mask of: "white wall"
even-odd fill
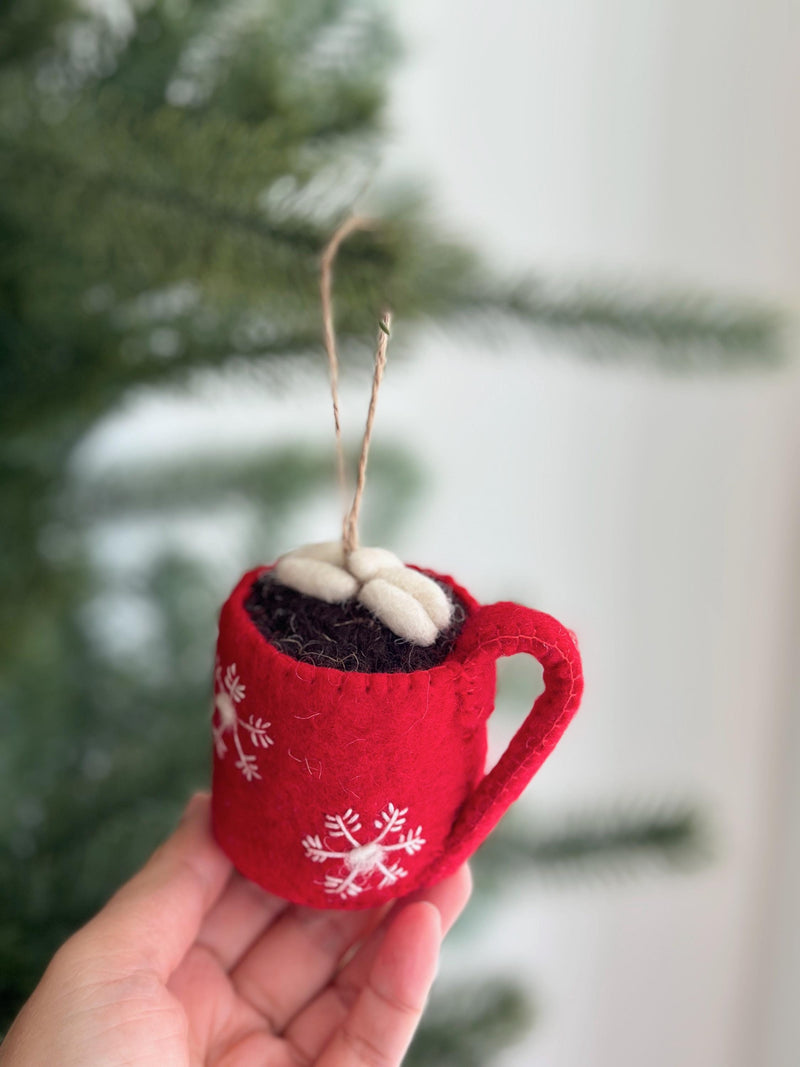
[[[397,148],[393,163],[403,169],[416,166],[434,177],[444,213],[461,229],[468,227],[505,262],[618,269],[773,293],[796,302],[800,277],[800,226],[795,205],[800,184],[800,126],[796,120],[800,70],[796,60],[800,28],[800,6],[791,0],[567,0],[429,2],[410,0],[398,7],[409,45],[407,60],[396,81],[394,108]]]
[[[436,475],[435,490],[408,541],[407,554],[451,568],[486,598],[514,593],[564,617],[580,633],[588,673],[584,710],[530,794],[540,808],[574,807],[626,797],[694,797],[710,817],[717,857],[698,874],[610,886],[515,889],[486,939],[487,952],[501,942],[544,999],[542,1022],[528,1041],[504,1059],[509,1066],[790,1067],[800,1050],[794,1001],[800,970],[797,936],[797,731],[791,731],[797,540],[798,436],[793,424],[800,391],[797,374],[669,381],[629,369],[583,367],[530,346],[489,359],[438,338],[427,344],[413,377],[386,385],[381,432],[413,433]],[[798,123],[800,8],[787,2],[566,2],[416,3],[401,7],[411,47],[394,96],[395,149],[388,170],[431,174],[443,217],[484,244],[498,263],[707,285],[796,302],[800,272],[800,127]],[[418,391],[426,397],[411,424],[407,402]],[[427,418],[450,413],[437,430]]]

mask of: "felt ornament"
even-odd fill
[[[581,663],[574,635],[551,616],[511,602],[482,605],[450,577],[404,562],[386,548],[359,546],[358,521],[378,392],[384,371],[391,318],[387,311],[381,319],[370,402],[352,505],[345,515],[341,540],[303,546],[243,575],[221,610],[214,677],[212,822],[216,838],[240,872],[270,892],[292,902],[319,908],[370,908],[444,878],[475,852],[553,749],[578,707],[582,691]],[[486,774],[487,720],[493,711],[498,657],[531,654],[542,664],[544,689],[496,765]],[[345,480],[338,398],[338,375],[331,300],[332,264],[340,242],[365,221],[352,217],[337,231],[323,254],[321,278],[324,336],[330,373],[340,486]]]

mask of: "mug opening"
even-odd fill
[[[350,652],[346,643],[328,650],[326,643],[319,641],[311,649],[312,653],[319,650],[319,655],[306,658],[291,654],[293,645],[302,648],[302,634],[296,635],[294,631],[303,623],[291,612],[305,601],[311,600],[282,587],[264,582],[274,567],[270,565],[256,568],[244,576],[231,598],[233,608],[246,618],[246,625],[258,643],[261,655],[275,656],[285,669],[327,672],[339,679],[358,676],[365,678],[430,675],[437,671],[451,671],[460,665],[463,658],[459,653],[463,635],[479,606],[472,596],[451,577],[423,567],[414,568],[441,583],[448,591],[457,605],[461,616],[457,630],[448,636],[448,647],[443,657],[432,663],[424,663],[426,657],[417,655],[420,650],[413,647],[400,650],[400,655],[390,669],[363,669],[359,666],[365,659],[363,647],[353,643],[353,637],[366,642],[367,654],[374,627],[383,630],[391,643],[388,655],[393,653],[392,644],[401,642],[371,616],[369,627],[350,632]],[[271,622],[260,608],[263,587],[278,595],[281,615],[277,628],[279,638],[284,636],[288,627],[289,638],[281,642],[274,639]],[[353,667],[340,667],[336,661],[336,654],[341,652],[352,657]],[[329,622],[340,608],[321,602]],[[343,628],[350,625],[353,620],[344,617],[341,624]],[[330,639],[326,631],[317,631],[327,643]],[[358,614],[369,615],[359,604]],[[405,666],[422,660],[423,666]],[[355,618],[356,625],[360,627],[360,618]],[[292,617],[283,617],[287,611]]]

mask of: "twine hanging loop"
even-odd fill
[[[354,495],[348,509],[347,504],[347,479],[341,425],[339,394],[339,364],[336,341],[332,292],[333,266],[339,247],[352,232],[374,228],[375,221],[363,216],[351,215],[337,228],[324,250],[321,258],[320,283],[324,345],[327,356],[333,409],[336,450],[337,477],[345,511],[342,529],[342,544],[346,557],[359,546],[358,524],[360,509],[366,482],[366,470],[379,392],[386,364],[388,343],[391,326],[391,312],[385,309],[380,320],[370,400],[360,453]]]
[[[359,514],[365,488],[367,466],[379,392],[385,369],[392,320],[390,311],[385,309],[380,319],[369,406],[362,441],[352,502],[345,510],[340,540],[303,546],[284,555],[275,563],[274,574],[278,581],[303,594],[331,603],[342,603],[355,599],[398,637],[415,645],[431,646],[451,623],[453,604],[445,589],[432,578],[404,564],[394,553],[382,548],[360,548],[358,529]],[[338,386],[339,367],[335,336],[332,296],[332,275],[335,255],[343,240],[351,233],[374,225],[371,220],[352,215],[337,229],[324,251],[321,263],[320,289],[322,300],[323,334],[328,360],[336,437],[337,465],[342,496],[346,499],[345,466],[342,441]]]

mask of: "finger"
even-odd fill
[[[124,967],[152,971],[165,981],[177,966],[195,939],[203,919],[223,890],[232,868],[231,863],[218,847],[211,833],[209,795],[197,793],[191,800],[177,829],[169,839],[159,847],[144,867],[114,895],[98,914],[77,936],[83,940],[92,939],[95,949],[107,962],[120,961]]]
[[[456,873],[435,885],[424,890],[419,890],[400,901],[358,948],[352,959],[343,967],[334,980],[291,1022],[284,1035],[289,1043],[297,1052],[301,1062],[313,1062],[345,1019],[361,991],[390,925],[401,909],[413,903],[425,900],[437,907],[441,917],[443,935],[447,933],[465,906],[470,896],[472,883],[469,868],[465,864]]]
[[[432,886],[418,890],[398,901],[395,911],[421,901],[428,901],[438,908],[441,917],[443,936],[447,934],[467,904],[472,892],[472,877],[469,867],[466,863],[451,876]],[[364,943],[335,980],[340,990],[349,988],[356,993],[366,979],[373,961],[393,919],[391,912],[385,920]]]
[[[280,1033],[299,1010],[324,987],[336,972],[346,951],[376,923],[376,910],[352,911],[319,910],[305,907],[293,906],[283,914],[247,952],[230,973],[231,980],[238,993],[268,1020],[275,1033]]]
[[[234,871],[220,897],[204,919],[197,936],[197,942],[211,952],[225,971],[230,970],[251,946],[272,924],[279,915],[289,907],[287,902],[269,893]]]
[[[318,1067],[398,1067],[410,1043],[420,1019],[435,975],[442,934],[441,919],[438,909],[428,901],[420,901],[403,907],[392,922],[372,966],[365,985],[352,1009],[316,1062]]]

